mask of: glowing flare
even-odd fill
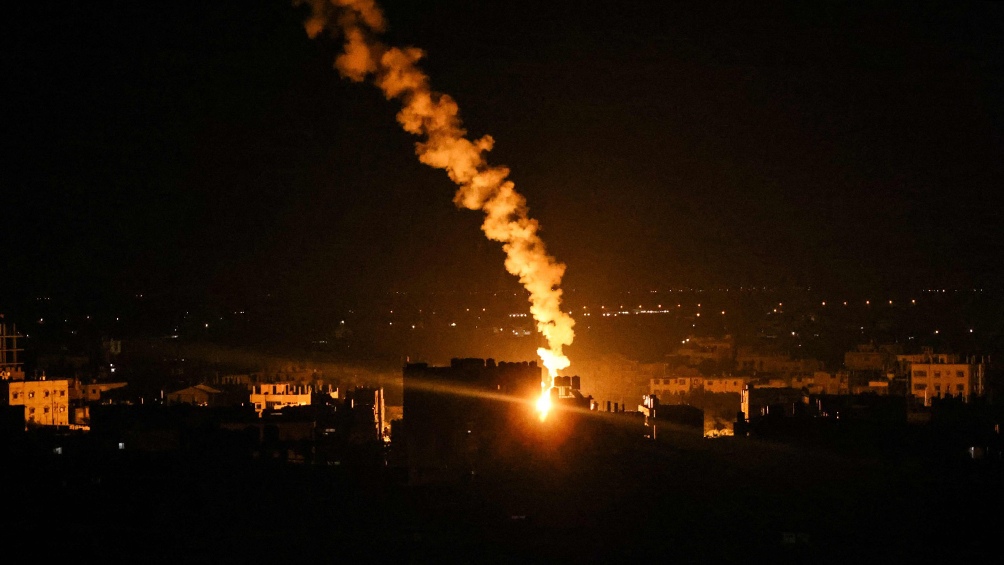
[[[552,406],[551,399],[550,400],[549,390],[545,389],[541,394],[536,403],[536,408],[539,414],[539,417],[541,421],[545,420]]]
[[[558,371],[569,366],[569,360],[561,351],[574,340],[574,319],[561,309],[561,281],[566,267],[546,252],[537,221],[529,217],[526,202],[508,179],[509,168],[488,165],[484,153],[492,149],[494,141],[488,134],[476,140],[468,139],[461,123],[458,105],[450,96],[432,91],[427,76],[416,64],[425,54],[419,49],[390,47],[375,39],[387,27],[382,11],[374,0],[293,0],[311,5],[311,12],[304,24],[309,37],[313,38],[332,25],[344,42],[344,52],[336,58],[335,67],[341,76],[360,82],[370,76],[388,99],[399,99],[403,105],[396,118],[405,131],[424,138],[415,144],[417,157],[424,164],[445,170],[458,189],[454,197],[456,206],[485,212],[482,229],[488,238],[502,243],[506,255],[505,268],[516,277],[529,293],[530,311],[549,347],[537,349],[552,382]],[[546,381],[542,385],[546,393],[552,384]],[[550,405],[549,397],[541,400]]]

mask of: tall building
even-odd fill
[[[11,381],[24,380],[25,377],[22,364],[18,358],[18,353],[24,351],[18,347],[17,341],[21,336],[17,332],[14,326],[8,328],[7,324],[0,321],[0,381]]]
[[[403,371],[404,396],[402,425],[409,480],[416,482],[443,479],[456,479],[475,472],[517,435],[517,430],[536,419],[535,404],[541,394],[542,370],[535,362],[496,362],[492,359],[452,359],[450,366],[436,367],[423,363],[406,364]]]

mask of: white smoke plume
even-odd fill
[[[508,272],[516,276],[529,293],[530,311],[548,345],[537,350],[551,378],[571,363],[562,351],[574,340],[574,319],[561,309],[561,282],[566,266],[547,253],[537,220],[529,217],[525,198],[517,192],[506,167],[488,165],[484,154],[492,149],[495,140],[487,135],[475,140],[468,139],[459,117],[459,107],[450,96],[431,90],[428,76],[416,65],[424,54],[420,49],[387,46],[376,38],[386,28],[383,13],[374,0],[294,0],[297,4],[307,1],[312,11],[305,23],[306,33],[313,39],[326,29],[344,40],[344,52],[337,57],[334,66],[342,76],[358,82],[369,79],[383,91],[387,99],[398,99],[403,105],[396,118],[405,130],[422,138],[415,146],[420,162],[446,171],[450,179],[459,187],[453,199],[457,206],[485,212],[482,228],[488,238],[502,243],[506,256],[505,266]]]

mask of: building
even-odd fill
[[[739,377],[714,377],[714,378],[704,378],[704,390],[708,393],[736,393],[741,394],[743,388],[746,383],[746,379]]]
[[[789,355],[776,353],[763,353],[748,347],[740,347],[737,352],[735,364],[737,371],[753,375],[764,374],[788,375],[795,374],[810,374],[823,369],[823,363],[815,359],[793,359]]]
[[[403,370],[404,397],[402,427],[404,449],[409,481],[420,482],[456,479],[475,473],[503,451],[518,430],[536,422],[536,401],[541,396],[543,371],[535,362],[496,362],[492,359],[452,359],[449,366],[434,367],[424,363],[408,363]]]
[[[902,347],[895,344],[878,346],[871,344],[861,344],[853,351],[844,352],[844,367],[850,371],[872,371],[882,373],[896,372],[898,366],[897,356],[902,354]]]
[[[741,405],[740,410],[746,422],[752,422],[756,419],[769,416],[793,416],[797,411],[799,406],[805,403],[806,393],[801,389],[789,387],[767,387],[750,384],[745,386],[741,394]]]
[[[17,381],[9,380],[0,381],[0,388],[4,404],[11,406],[24,406],[24,421],[26,425],[51,426],[66,426],[70,425],[69,414],[69,398],[68,389],[69,380],[21,380]]]
[[[832,395],[844,395],[849,394],[850,390],[849,385],[849,375],[844,371],[835,372],[817,371],[813,373],[812,383],[808,388],[809,392],[813,394]]]
[[[204,384],[200,384],[190,387],[172,392],[166,394],[165,399],[168,404],[178,404],[182,403],[200,406],[212,406],[216,404],[216,400],[223,392]]]
[[[690,393],[692,389],[703,387],[703,380],[699,372],[696,368],[678,367],[668,375],[649,379],[649,389],[647,394],[652,394],[656,395],[660,398],[665,399],[670,396],[678,396]]]
[[[250,401],[259,416],[266,410],[275,410],[290,406],[311,405],[312,386],[292,383],[269,383],[253,385],[250,394]]]
[[[16,381],[25,379],[22,363],[19,361],[18,356],[23,350],[18,347],[17,340],[22,336],[16,332],[16,328],[12,326],[8,329],[7,324],[0,321],[0,381]]]
[[[971,360],[967,362],[912,362],[910,366],[910,394],[925,406],[931,406],[932,399],[954,397],[967,402],[976,396],[983,396],[985,386],[986,368],[984,363]],[[939,361],[944,358],[930,358]]]
[[[70,380],[69,393],[72,402],[88,404],[99,403],[102,401],[102,395],[112,390],[123,388],[127,386],[128,382],[99,382],[83,383],[78,379]]]

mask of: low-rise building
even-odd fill
[[[951,363],[924,363],[912,362],[910,368],[910,394],[915,398],[922,401],[924,406],[931,406],[932,400],[936,398],[956,397],[968,402],[973,396],[980,396],[984,395],[985,377],[985,365],[981,362]]]
[[[255,385],[251,388],[250,401],[259,417],[265,409],[274,410],[289,406],[311,405],[312,386],[292,383],[270,383]]]
[[[27,425],[56,426],[69,426],[69,409],[68,380],[23,380],[21,381],[0,381],[0,389],[4,403],[10,406],[24,406],[24,420]]]

